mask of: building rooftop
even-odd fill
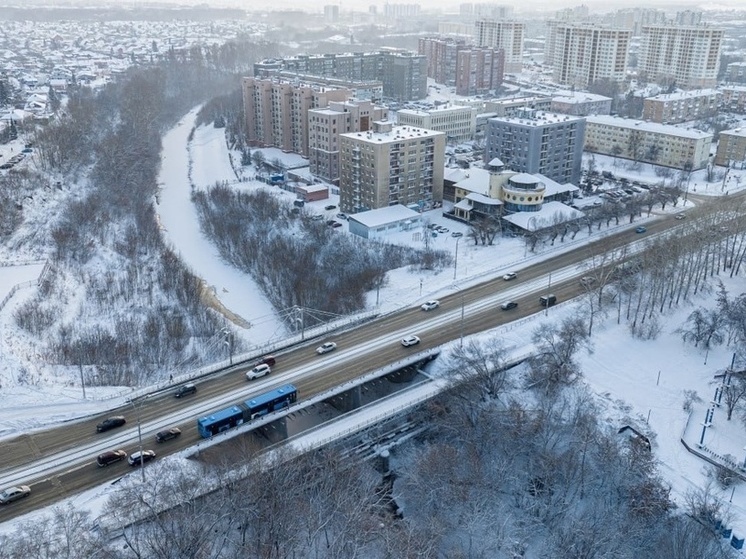
[[[720,133],[721,135],[725,134],[726,135],[739,137],[746,138],[746,128],[736,128],[736,129],[721,131]]]
[[[569,115],[532,110],[527,110],[524,113],[509,117],[496,117],[489,120],[496,121],[507,122],[513,124],[520,124],[528,126],[543,126],[565,122],[581,121],[584,117],[578,117]]]
[[[712,134],[693,129],[681,128],[676,126],[610,116],[606,115],[594,115],[586,117],[586,121],[590,124],[596,124],[641,130],[647,132],[673,136],[684,137],[697,140],[708,138],[712,138]]]
[[[651,97],[645,100],[666,101],[671,101],[696,98],[706,96],[710,96],[720,94],[716,89],[699,89],[697,90],[683,91],[665,94],[661,94]]]
[[[358,213],[349,216],[349,219],[356,221],[370,228],[374,228],[389,224],[407,220],[417,220],[421,218],[421,214],[401,204],[395,205]]]
[[[409,126],[393,126],[391,132],[375,132],[371,131],[340,134],[340,138],[352,138],[359,141],[363,141],[371,143],[384,143],[417,138],[423,138],[439,136],[445,136],[443,132]]]
[[[444,105],[436,106],[430,109],[402,109],[396,112],[397,114],[401,114],[417,116],[425,116],[440,112],[474,111],[474,109],[470,107],[461,105],[454,105],[446,104]]]
[[[575,92],[569,91],[559,91],[553,96],[551,100],[571,104],[575,104],[587,102],[598,102],[611,101],[611,98],[601,95],[586,92],[576,91]]]

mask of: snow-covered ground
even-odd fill
[[[705,462],[686,451],[680,440],[688,420],[682,408],[685,390],[695,390],[705,402],[712,398],[714,374],[730,364],[730,350],[720,347],[705,355],[683,342],[675,331],[693,308],[683,306],[666,317],[661,335],[654,341],[632,340],[625,325],[617,325],[614,315],[595,326],[593,353],[580,355],[586,380],[604,404],[610,428],[628,424],[654,432],[653,449],[678,501],[691,488],[705,485],[709,468]],[[165,138],[157,209],[166,238],[192,269],[212,287],[216,297],[230,311],[252,325],[250,329],[238,329],[255,337],[257,329],[265,333],[267,342],[282,336],[281,324],[249,276],[228,266],[201,234],[189,196],[192,188],[204,188],[222,180],[241,188],[270,188],[280,196],[295,196],[259,182],[237,182],[223,138],[224,130],[205,126],[197,129],[190,144],[188,140],[196,113],[192,111]],[[446,295],[489,276],[522,267],[525,263],[588,242],[587,231],[580,232],[575,241],[540,247],[538,254],[529,254],[520,239],[499,238],[493,247],[474,246],[466,237],[455,238],[448,234],[432,239],[434,248],[451,251],[457,256],[456,266],[437,272],[415,273],[407,269],[391,271],[386,286],[368,296],[369,307],[386,312]],[[58,420],[99,410],[119,401],[82,400],[82,393],[68,380],[60,385],[49,375],[32,389],[19,387],[13,378],[12,367],[1,366],[0,371],[0,428],[18,432],[37,424],[41,404]],[[729,454],[743,462],[743,428],[735,420],[727,425],[721,410],[716,410],[713,425],[707,432],[705,444],[718,454]],[[542,320],[553,320],[575,311],[577,303],[568,302],[551,309],[547,318],[541,314],[497,330],[514,351],[523,353],[530,349],[523,345]],[[746,489],[737,486],[732,495],[730,489],[722,496],[725,503],[732,499],[736,535],[746,535]],[[33,279],[39,273],[26,268],[0,268],[1,298],[12,285]],[[70,498],[75,507],[97,511],[111,487],[107,486]],[[0,313],[0,332],[13,328],[13,307],[35,287],[25,287],[14,294]],[[696,406],[685,435],[693,447],[698,443],[706,404]],[[721,195],[721,184],[708,184],[696,173],[691,182],[699,194]],[[596,168],[635,178],[610,158],[595,156]],[[465,226],[445,219],[435,210],[425,217],[454,231],[466,232]],[[322,214],[325,206],[339,202],[334,195],[329,199],[306,205]],[[743,292],[745,282],[740,277],[726,282],[732,294]],[[418,244],[410,233],[395,233],[391,242]],[[653,173],[643,166],[641,179],[654,182],[644,174]],[[634,227],[654,215],[631,224],[624,224],[619,227]],[[7,522],[0,529],[11,530],[16,522]],[[704,298],[694,304],[713,304]],[[730,189],[746,187],[746,180]],[[280,153],[273,153],[267,159],[284,156]],[[600,234],[594,230],[592,239]]]

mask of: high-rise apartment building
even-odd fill
[[[339,135],[351,132],[363,132],[371,130],[373,121],[384,120],[388,119],[388,109],[373,105],[370,101],[351,99],[342,102],[331,101],[326,108],[317,108],[308,110],[309,148],[310,173],[335,184],[339,184]]]
[[[326,107],[330,101],[342,101],[351,96],[350,90],[339,88],[326,88],[311,84],[267,78],[244,77],[242,81],[243,100],[248,144],[254,146],[273,146],[289,152],[293,152],[308,156],[308,111],[315,108]]]
[[[418,52],[426,57],[427,63],[427,76],[433,79],[437,83],[456,87],[456,94],[466,96],[479,94],[496,89],[502,84],[504,72],[504,50],[488,47],[475,47],[464,42],[446,38],[419,38]]]
[[[569,183],[577,184],[580,178],[584,138],[585,122],[583,118],[531,110],[527,110],[512,117],[496,117],[489,120],[484,161],[489,162],[496,158],[504,162],[506,166],[516,171],[528,173],[539,173],[561,184]]]
[[[383,10],[384,17],[388,19],[393,18],[403,18],[416,17],[420,15],[420,5],[415,3],[387,3],[384,4],[384,12]]]
[[[485,19],[475,21],[475,39],[478,46],[483,47],[502,48],[505,53],[505,72],[518,72],[522,71],[523,55],[523,47],[525,28],[525,24],[520,22]]]
[[[445,147],[445,133],[406,126],[394,126],[392,122],[374,122],[373,131],[342,134],[340,138],[340,207],[344,212],[353,213],[400,204],[424,210],[432,208],[435,202],[442,202]]]
[[[513,17],[514,7],[495,3],[482,3],[463,3],[459,5],[459,15],[463,18],[484,18],[509,19]]]
[[[302,77],[315,76],[361,82],[381,81],[383,85],[383,95],[397,101],[406,101],[422,99],[427,96],[427,63],[424,55],[400,49],[383,49],[375,52],[313,55],[300,55],[279,59],[267,60],[254,64],[254,76],[266,76],[279,73],[292,73]]]
[[[590,24],[561,23],[556,24],[552,60],[554,69],[553,80],[558,83],[580,89],[585,89],[591,84],[599,80],[623,81],[626,75],[627,57],[631,34],[630,30],[605,28]]]
[[[706,25],[688,26],[666,25],[650,25],[642,27],[642,39],[638,65],[640,76],[663,85],[675,85],[682,88],[710,88],[716,85],[719,68],[724,31]]]

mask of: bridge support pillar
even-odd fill
[[[327,401],[342,413],[351,411],[360,407],[361,405],[361,386],[357,386]]]
[[[418,372],[418,368],[421,363],[416,363],[394,372],[386,376],[387,380],[393,383],[409,383],[414,379]]]
[[[274,443],[282,441],[288,438],[288,434],[286,417],[283,417],[272,422],[262,427],[261,432],[270,442]]]

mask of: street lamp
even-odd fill
[[[229,356],[229,365],[232,366],[233,341],[233,337],[232,333],[229,329],[225,328],[221,331],[225,338],[223,343],[225,344],[228,350]]]
[[[455,282],[456,279],[457,272],[458,252],[458,248],[461,237],[458,237],[456,240],[455,256],[454,261],[454,273],[453,278]]]
[[[141,429],[141,421],[140,410],[135,404],[135,400],[130,400],[130,404],[131,404],[137,416],[137,423],[139,446],[140,467],[143,484],[145,481],[145,462],[143,458],[143,445]],[[140,405],[141,408],[144,398]]]

